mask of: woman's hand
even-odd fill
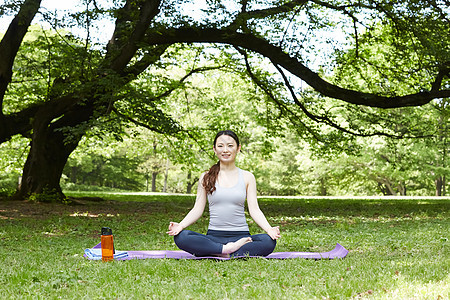
[[[174,236],[179,234],[184,228],[178,223],[174,222],[170,222],[169,229],[166,233],[170,235],[170,236]]]
[[[281,237],[280,232],[279,226],[274,226],[276,227],[272,227],[266,231],[269,236],[274,240],[276,240]]]

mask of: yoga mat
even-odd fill
[[[230,258],[219,257],[213,256],[197,257],[191,254],[181,250],[151,250],[149,251],[116,251],[115,260],[147,259],[161,259],[165,258],[172,259],[207,259],[226,260],[238,258],[256,257],[258,256],[237,256]],[[348,250],[338,243],[333,250],[326,252],[274,252],[266,256],[262,256],[262,258],[273,259],[288,259],[301,258],[318,260],[319,259],[328,259],[343,258],[348,254]],[[89,259],[94,260],[101,260],[101,243],[100,243],[90,249],[86,249],[84,256]]]

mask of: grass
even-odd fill
[[[179,221],[192,206],[194,198],[190,196],[90,193],[71,193],[73,197],[89,196],[104,197],[107,201],[82,201],[69,205],[0,201],[0,290],[2,299],[245,299],[340,299],[357,298],[380,299],[449,299],[450,284],[449,199],[428,198],[396,199],[373,198],[367,199],[291,198],[260,198],[260,205],[272,224],[281,226],[282,234],[275,251],[329,251],[337,241],[351,251],[345,259],[319,261],[299,259],[289,260],[243,259],[222,262],[209,260],[142,260],[109,262],[89,261],[83,257],[83,250],[98,243],[101,226],[110,226],[114,231],[116,250],[143,250],[176,249],[172,239],[165,234],[169,220]],[[208,222],[207,213],[189,229],[205,232]],[[252,234],[260,232],[256,225],[249,221]]]

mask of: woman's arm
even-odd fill
[[[197,192],[196,200],[194,206],[180,223],[170,222],[168,234],[172,236],[177,235],[184,229],[196,222],[202,215],[205,208],[207,199],[206,195],[206,191],[202,185],[204,173],[200,177]]]
[[[272,227],[268,222],[266,218],[261,210],[258,205],[256,187],[256,182],[255,178],[253,174],[249,172],[245,172],[245,179],[247,190],[247,200],[248,208],[250,215],[255,222],[273,239],[277,239],[281,237],[279,227]]]

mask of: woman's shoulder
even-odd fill
[[[254,176],[250,171],[244,170],[241,169],[245,180],[247,183],[250,180],[255,180],[255,177]]]

